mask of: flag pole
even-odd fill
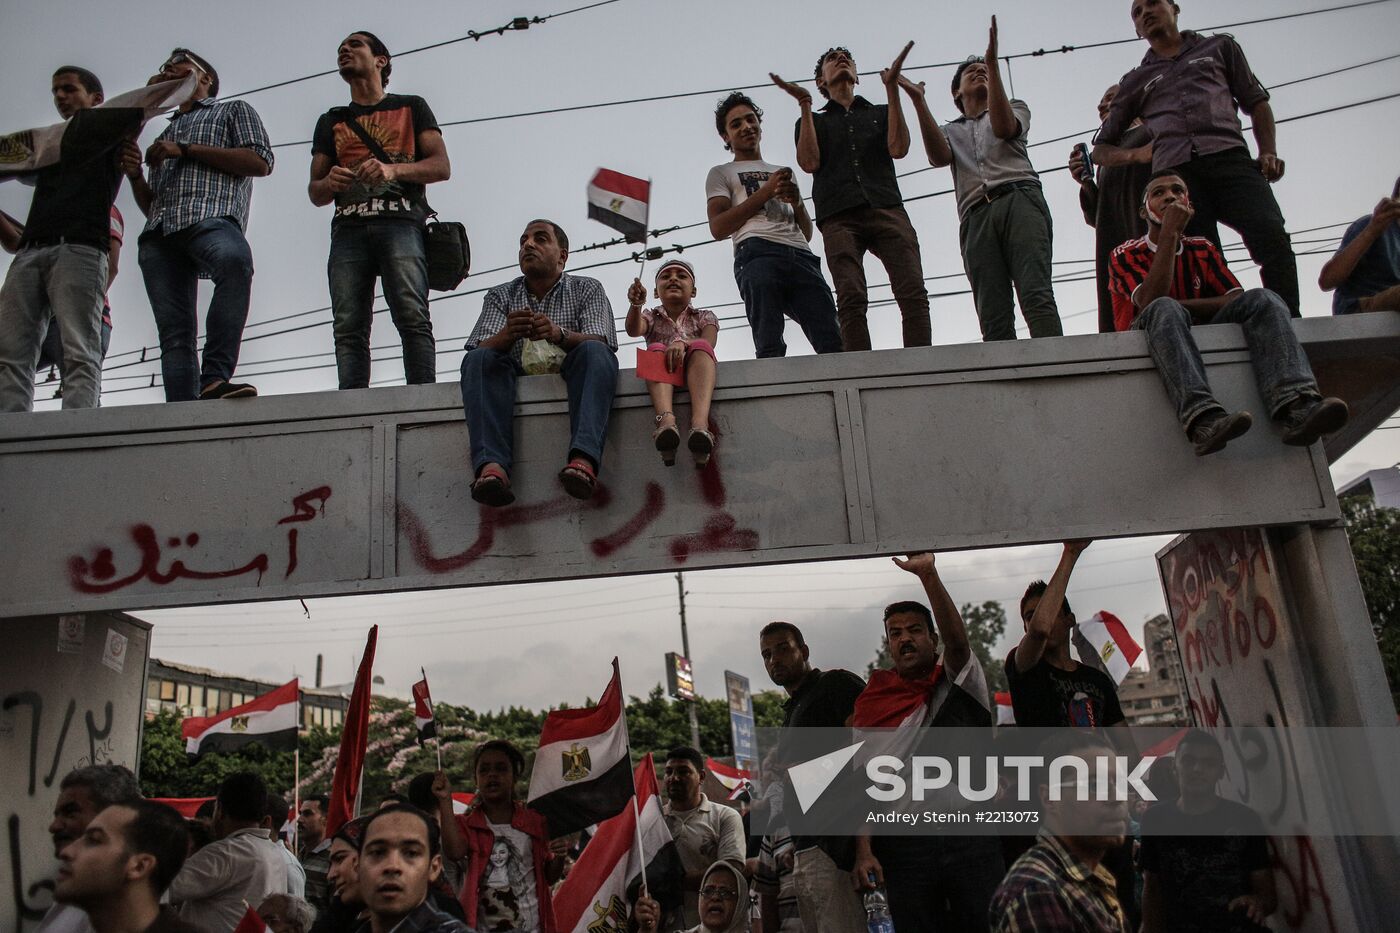
[[[300,766],[299,745],[300,728],[302,720],[300,697],[300,686],[298,682],[296,710],[296,743],[294,747],[294,765],[293,810],[294,816],[292,822],[292,846],[293,854],[300,857],[299,842],[299,814],[300,810],[299,801]]]
[[[441,751],[441,736],[437,728],[435,711],[431,702],[430,692],[429,695],[429,711],[433,715],[437,770],[443,771]],[[420,666],[420,671],[426,688],[427,681],[425,668]]]
[[[640,810],[638,802],[635,767],[632,771],[633,794],[632,799],[632,806],[634,814],[634,831],[636,850],[638,854],[641,883],[641,895],[647,895],[648,887],[646,877],[646,869],[648,864],[645,854],[643,839],[640,829]],[[620,667],[615,657],[614,664],[617,671],[619,688],[622,704],[622,718],[628,756],[629,766],[631,761],[630,733],[627,726],[626,701],[626,694],[622,687]]]
[[[646,204],[646,213],[644,222],[643,239],[643,248],[640,254],[641,258],[637,276],[638,281],[643,281],[642,276],[646,263],[649,240],[649,223],[650,197],[652,180],[649,176],[647,180],[647,192],[648,196]],[[630,745],[629,747],[629,760],[630,758]]]

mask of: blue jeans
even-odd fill
[[[474,475],[487,463],[496,462],[509,472],[513,463],[513,412],[518,371],[513,355],[482,347],[467,351],[461,366],[461,386]],[[571,430],[570,455],[579,452],[591,459],[595,467],[600,467],[608,422],[617,384],[618,364],[616,356],[605,343],[587,339],[568,351],[560,372],[567,385]]]
[[[820,259],[810,251],[756,237],[748,237],[735,248],[734,272],[751,328],[757,358],[784,357],[787,349],[783,336],[785,314],[797,323],[817,353],[841,352],[842,344],[835,303],[830,289],[821,272]]]
[[[428,283],[422,227],[415,222],[342,223],[333,229],[328,264],[328,275],[332,309],[335,349],[340,389],[368,387],[370,374],[370,338],[375,279],[382,279],[385,300],[402,342],[405,379],[408,384],[434,384],[436,375],[435,345],[428,303]]]
[[[1260,391],[1271,417],[1276,417],[1282,409],[1299,397],[1318,395],[1316,382],[1307,359],[1293,331],[1288,307],[1275,292],[1260,288],[1244,292],[1216,313],[1209,324],[1239,323],[1242,327]],[[1139,315],[1133,327],[1146,333],[1150,352],[1184,429],[1190,427],[1195,418],[1211,409],[1223,408],[1211,392],[1202,359],[1191,333],[1191,315],[1177,299],[1161,297],[1150,303]]]
[[[163,378],[166,401],[195,400],[203,388],[232,379],[239,355],[242,334],[249,309],[253,268],[251,250],[239,225],[227,218],[209,218],[172,234],[144,233],[139,240],[139,261],[159,335]],[[202,366],[197,351],[198,321],[197,284],[201,275],[212,279],[214,289],[205,320],[205,341]]]
[[[31,411],[36,367],[49,324],[56,321],[65,348],[63,409],[97,407],[100,393],[102,355],[100,333],[103,298],[107,283],[108,253],[94,247],[76,243],[21,249],[12,262],[0,292],[0,412]]]

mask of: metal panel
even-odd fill
[[[24,542],[0,568],[0,616],[273,599],[868,556],[919,547],[944,549],[1032,543],[1074,536],[1113,537],[1217,527],[1334,521],[1339,515],[1322,452],[1284,448],[1266,423],[1216,457],[1197,461],[1177,427],[1139,333],[723,363],[714,411],[721,443],[711,469],[664,468],[649,441],[652,422],[645,388],[629,370],[621,374],[599,496],[585,506],[563,496],[555,475],[564,460],[568,420],[562,381],[546,376],[521,380],[517,408],[516,506],[494,514],[469,500],[466,434],[456,385],[439,385],[0,417],[0,528]],[[1400,347],[1400,319],[1372,316],[1298,322],[1299,333],[1334,369],[1350,358],[1388,360]],[[1261,410],[1238,326],[1198,328],[1196,337],[1222,399]],[[1364,425],[1373,425],[1396,396],[1395,375],[1378,363],[1345,383]]]

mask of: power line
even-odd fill
[[[601,0],[587,5],[543,16],[527,17],[515,17],[506,24],[481,31],[469,30],[465,35],[395,53],[393,57],[398,58],[470,40],[479,42],[483,37],[504,35],[508,31],[523,31],[534,25],[542,24],[551,19],[608,5],[620,0]],[[330,69],[258,87],[226,96],[225,99],[249,96],[263,91],[280,88],[339,73],[337,69]]]
[[[771,81],[736,87],[732,86],[559,107],[440,122],[439,126],[444,128],[522,118],[557,114],[726,93],[735,90],[745,91],[773,87]],[[1362,0],[1362,2],[1203,27],[1199,31],[1213,31],[1274,22],[1308,16],[1338,12],[1390,2],[1395,0]],[[1009,60],[1083,51],[1143,41],[1136,37],[1085,44],[1067,45],[1049,49],[1045,48],[1002,56],[1004,60]],[[954,67],[963,64],[963,59],[905,67],[905,72]],[[274,144],[273,148],[309,145],[310,140]],[[862,76],[879,75],[877,69],[858,73]],[[812,83],[812,79],[804,79],[795,83]]]

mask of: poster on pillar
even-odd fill
[[[149,624],[117,612],[79,615],[23,617],[5,621],[5,651],[0,654],[0,786],[5,788],[3,811],[7,829],[7,844],[0,847],[0,875],[8,882],[0,899],[0,930],[33,932],[52,902],[53,881],[58,865],[49,828],[63,778],[72,770],[94,764],[120,764],[136,771],[140,747],[150,629]]]
[[[1220,795],[1247,805],[1263,819],[1278,892],[1280,917],[1288,930],[1327,931],[1362,929],[1347,895],[1343,841],[1334,836],[1308,833],[1307,823],[1320,821],[1333,802],[1326,789],[1341,783],[1329,778],[1329,764],[1298,727],[1315,725],[1307,679],[1307,648],[1289,612],[1286,581],[1277,554],[1262,528],[1203,531],[1180,536],[1157,553],[1159,573],[1186,679],[1189,708],[1194,725],[1219,737],[1225,753],[1226,773],[1219,787]]]
[[[742,769],[753,770],[757,764],[757,748],[755,732],[755,720],[749,678],[726,669],[724,673],[730,714],[733,749],[736,766]]]

